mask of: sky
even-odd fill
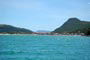
[[[66,21],[70,18],[75,17],[79,18],[81,20],[86,21],[90,21],[90,0],[0,0],[0,24],[6,24],[18,27],[29,29],[34,31],[41,30],[47,30],[52,31],[57,28],[61,26]]]

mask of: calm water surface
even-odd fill
[[[0,60],[90,60],[90,37],[78,36],[39,36],[23,35],[0,35]]]

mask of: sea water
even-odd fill
[[[90,37],[80,36],[43,36],[37,35],[39,36],[27,35],[0,35],[0,60],[90,60]]]

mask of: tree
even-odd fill
[[[85,34],[85,35],[89,36],[90,34],[90,28],[88,28]]]

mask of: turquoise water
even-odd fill
[[[23,35],[0,35],[0,60],[90,60],[90,37],[78,36],[39,36]]]

